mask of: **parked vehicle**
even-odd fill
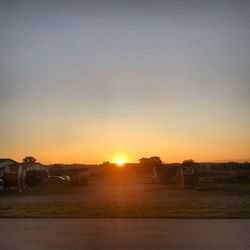
[[[49,185],[66,185],[70,183],[70,178],[68,178],[61,176],[49,176],[48,181]]]
[[[66,175],[62,175],[61,177],[65,178],[65,180],[70,182],[71,180],[70,176]]]

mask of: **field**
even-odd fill
[[[87,186],[77,187],[68,187],[51,189],[40,191],[34,191],[22,194],[12,193],[0,194],[0,217],[91,217],[110,217],[159,218],[250,218],[250,185],[237,185],[235,184],[219,186],[216,190],[205,191],[189,190],[182,190],[167,185],[151,183],[151,178],[91,178]]]

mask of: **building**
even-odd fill
[[[7,158],[3,158],[5,159],[0,159],[0,177],[3,181],[4,190],[14,187],[18,188],[18,190],[21,190],[22,189],[23,179],[23,169],[20,163],[19,163],[14,160]]]
[[[6,171],[8,172],[11,172],[16,171],[18,162],[17,162],[14,160],[7,158],[3,158],[1,159],[0,160],[0,177],[1,179]]]
[[[32,170],[39,171],[45,171],[47,172],[46,168],[41,164],[39,163],[19,163],[11,159],[5,158],[7,159],[0,159],[0,178],[1,178],[3,182],[3,186],[4,190],[7,190],[14,187],[18,189],[19,191],[23,190],[27,186],[25,182],[25,178],[28,172]]]

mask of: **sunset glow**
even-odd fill
[[[118,166],[123,166],[125,162],[125,160],[123,159],[118,159],[116,162]]]
[[[116,163],[119,167],[125,166],[123,165],[128,162],[129,162],[128,157],[126,155],[122,154],[117,154],[112,160],[112,162]]]

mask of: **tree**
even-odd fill
[[[23,159],[23,163],[35,163],[36,161],[37,160],[33,157],[31,156],[27,156]]]
[[[105,161],[101,164],[104,166],[109,166],[110,164],[110,162],[109,161]]]
[[[152,173],[152,171],[157,171],[158,173],[158,170],[162,169],[163,165],[161,160],[160,157],[156,156],[152,156],[154,157],[146,158],[146,157],[139,159],[140,164],[141,168],[141,170],[145,173],[150,174],[148,173]]]
[[[161,157],[155,156],[148,158],[143,158],[139,159],[140,165],[145,166],[151,166],[162,165],[162,162],[160,158]]]
[[[186,166],[191,166],[195,164],[195,161],[192,159],[188,159],[190,160],[184,160],[182,164]]]

